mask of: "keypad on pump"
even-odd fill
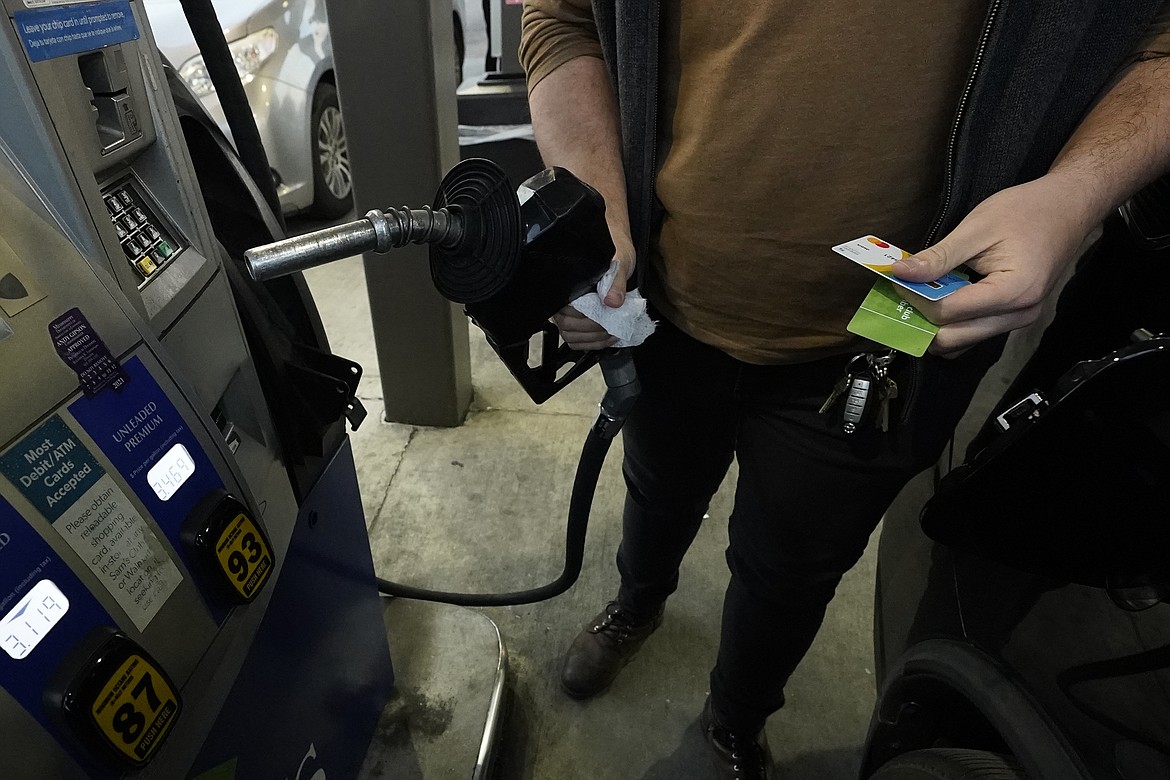
[[[129,181],[125,181],[105,194],[103,198],[120,243],[128,261],[145,282],[159,272],[164,264],[175,255],[179,247],[168,232],[164,223],[143,203],[139,194],[134,191]]]

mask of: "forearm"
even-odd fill
[[[595,57],[584,56],[573,59],[556,68],[533,87],[529,97],[533,128],[542,158],[546,165],[564,167],[598,190],[605,200],[607,221],[616,249],[616,256],[633,266],[634,253],[630,232],[624,173],[620,148],[620,132],[616,102],[604,61]]]
[[[1097,224],[1125,199],[1170,168],[1170,58],[1158,58],[1135,64],[1114,85],[1084,119],[1053,164],[1047,178],[1067,186],[1072,195],[1069,205],[1077,217],[1089,226]]]

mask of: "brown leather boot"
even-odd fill
[[[570,697],[581,699],[591,697],[601,692],[612,683],[620,671],[633,657],[643,643],[662,623],[663,615],[662,608],[649,620],[638,623],[631,622],[627,614],[614,602],[610,602],[602,612],[579,633],[566,653],[561,672],[561,686]]]
[[[719,780],[771,780],[775,768],[763,729],[756,735],[734,733],[716,723],[713,717],[709,696],[700,717],[699,725],[707,745],[713,776]]]

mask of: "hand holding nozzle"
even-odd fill
[[[464,237],[465,225],[460,207],[434,209],[426,205],[420,209],[399,208],[386,211],[371,210],[361,219],[245,251],[245,261],[253,280],[264,281],[366,252],[384,253],[411,243],[437,245],[444,248],[455,248]]]

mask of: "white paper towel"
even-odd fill
[[[605,305],[603,299],[615,280],[620,267],[615,259],[609,269],[597,285],[597,291],[586,294],[571,302],[572,306],[581,313],[598,323],[610,334],[618,338],[615,347],[626,347],[639,345],[655,330],[656,324],[646,312],[647,302],[637,290],[627,291],[623,305],[616,309]]]

